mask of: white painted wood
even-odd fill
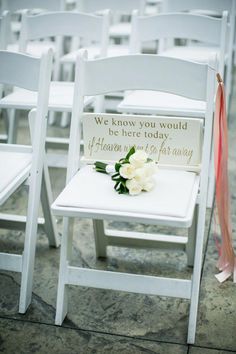
[[[72,108],[73,100],[74,82],[61,82],[57,81],[55,82],[51,82],[50,86],[49,99],[49,111],[66,112],[71,112]],[[5,108],[13,108],[21,110],[28,110],[32,109],[36,106],[37,102],[37,96],[36,92],[31,91],[22,89],[16,89],[11,93],[0,100],[0,107]],[[93,97],[90,96],[84,99],[84,105],[86,106],[90,105],[93,101]]]
[[[53,11],[58,10],[59,6],[62,10],[64,6],[64,1],[60,0],[49,0],[51,1],[45,0],[17,0],[2,0],[1,3],[1,7],[2,11],[8,10],[8,11],[12,12],[16,12],[17,10],[28,9],[47,9],[51,11]]]
[[[139,13],[144,13],[145,1],[135,0],[115,1],[117,0],[83,0],[81,1],[79,0],[77,4],[79,10],[86,12],[95,12],[100,11],[106,9],[110,9],[114,12],[119,12],[125,14],[129,14],[131,13],[133,9],[137,9],[141,12]]]
[[[37,15],[31,16],[25,14],[22,21],[27,22],[22,24],[23,27],[21,36],[20,45],[20,49],[26,46],[27,41],[32,40],[55,36],[75,36],[92,39],[96,41],[100,41],[103,34],[103,29],[101,25],[102,21],[101,17],[95,15],[76,12],[67,12],[61,11],[59,12],[55,12],[45,13]]]
[[[99,93],[106,93],[116,91],[137,89],[142,85],[143,89],[152,90],[159,86],[161,91],[173,93],[178,91],[179,95],[198,100],[204,100],[206,96],[205,88],[202,79],[206,74],[206,66],[201,64],[196,68],[194,63],[182,60],[177,61],[173,58],[167,58],[155,55],[139,54],[134,55],[100,59],[92,61],[88,61],[85,69],[86,81],[84,88],[84,95],[95,95]],[[192,77],[197,84],[189,87],[189,77]],[[148,70],[143,71],[144,63],[147,65]],[[107,76],[107,71],[112,73],[111,77]],[[164,70],[160,71],[159,67],[164,67]],[[118,71],[117,68],[122,68],[122,71]],[[96,73],[96,81],[93,80]],[[129,70],[131,66],[134,70]],[[106,81],[102,78],[107,77]],[[135,73],[139,73],[138,77]],[[181,86],[178,85],[181,81]]]
[[[193,272],[190,309],[188,332],[188,343],[194,343],[195,339],[196,326],[197,316],[197,311],[199,299],[200,282],[201,276],[203,253],[203,246],[205,226],[206,211],[207,201],[207,196],[208,180],[210,159],[211,145],[211,141],[210,137],[212,136],[211,132],[212,128],[213,112],[213,105],[207,105],[206,113],[205,126],[205,134],[203,142],[203,153],[202,166],[200,188],[200,196],[198,216],[197,223],[196,242]],[[207,101],[210,102],[214,100],[215,84],[215,78],[214,71],[209,68],[208,71],[208,83],[209,83],[207,95]],[[215,68],[217,63],[212,63]]]
[[[198,219],[198,204],[196,204],[193,219],[192,224],[190,228],[188,230],[188,241],[185,248],[187,256],[187,265],[193,267],[194,261],[195,248],[196,240],[197,223]]]
[[[64,224],[60,263],[56,316],[56,324],[61,324],[67,312],[69,284],[118,290],[180,297],[190,299],[190,312],[188,342],[194,343],[200,279],[205,221],[207,194],[208,171],[210,158],[214,96],[215,90],[215,61],[210,67],[206,64],[190,63],[178,59],[161,57],[149,55],[135,55],[119,58],[109,58],[93,60],[87,60],[86,52],[82,51],[77,60],[77,70],[75,82],[74,104],[71,125],[68,162],[66,187],[52,206],[53,214],[64,216]],[[151,88],[157,90],[179,94],[196,99],[204,100],[206,105],[204,120],[204,131],[202,157],[202,167],[200,171],[200,186],[198,175],[190,193],[191,197],[184,217],[177,217],[174,213],[168,216],[163,213],[156,215],[147,209],[137,212],[138,197],[133,202],[119,203],[117,194],[110,194],[110,190],[104,194],[100,177],[98,183],[94,182],[92,187],[90,176],[98,176],[90,166],[80,167],[83,163],[80,149],[81,135],[81,124],[83,112],[82,104],[84,95],[101,94],[118,89],[133,89],[134,87],[138,89]],[[132,237],[136,237],[136,245],[145,247],[143,234],[120,232],[116,238],[116,231],[104,232],[103,220],[126,221],[157,225],[181,226],[187,229],[192,227],[192,233],[195,227],[193,223],[195,206],[199,202],[199,211],[196,228],[196,246],[193,275],[193,280],[162,278],[81,268],[70,265],[71,235],[68,242],[70,219],[76,217],[93,218],[97,242],[98,231],[102,232],[102,253],[105,254],[106,245],[135,246],[135,242],[128,243]],[[187,243],[187,237],[181,237],[158,235],[156,239],[156,244],[163,241],[169,241],[163,246],[172,246],[176,242],[179,249],[185,248]],[[155,235],[148,234],[146,246],[153,246]],[[173,185],[178,172],[174,170],[174,176],[169,185]],[[78,186],[77,180],[81,177],[80,183],[82,188]],[[79,188],[80,196],[75,196]],[[182,194],[187,193],[185,184],[185,190]],[[101,190],[104,196],[99,195]],[[81,199],[84,191],[84,200]],[[153,198],[150,192],[149,199]],[[103,205],[99,203],[102,198]],[[152,202],[154,209],[156,204]],[[73,195],[76,200],[74,204]],[[112,195],[111,200],[108,195]],[[150,66],[151,71],[147,70]],[[105,82],[104,77],[108,78]],[[80,79],[80,85],[77,84]],[[67,202],[63,204],[68,197]]]
[[[18,187],[28,179],[29,192],[25,230],[24,250],[22,255],[0,254],[0,261],[3,269],[15,270],[21,272],[21,284],[20,291],[19,312],[24,313],[27,309],[31,300],[33,276],[35,251],[37,234],[38,218],[38,213],[41,190],[41,186],[44,157],[44,148],[46,135],[49,86],[51,76],[52,60],[52,51],[45,52],[41,59],[28,56],[23,54],[0,51],[0,60],[1,64],[0,75],[0,82],[8,83],[38,92],[36,104],[37,110],[30,112],[29,120],[34,122],[33,133],[31,132],[33,140],[32,146],[24,146],[4,144],[0,144],[0,152],[2,157],[11,158],[18,168],[16,175],[10,175],[8,184],[4,174],[5,185],[1,192],[1,202],[5,201]],[[49,238],[51,244],[58,245],[56,235],[52,232]],[[12,224],[13,227],[20,225],[23,220],[14,216]],[[7,225],[10,222],[9,215],[3,218],[3,224]],[[1,168],[1,174],[6,173]],[[24,156],[24,159],[20,159],[19,156]],[[7,172],[11,172],[10,168]]]
[[[0,191],[0,205],[2,205],[9,197],[28,177],[30,172],[31,164],[31,155],[32,151],[31,147],[25,146],[19,147],[15,145],[5,144],[0,144],[0,157],[2,164],[6,158],[11,159],[6,162],[9,164],[9,169],[5,170],[2,170],[2,174],[1,181],[2,182],[4,177],[5,182]],[[13,171],[14,164],[14,160],[18,162],[15,164],[15,168]]]
[[[148,276],[133,274],[114,272],[97,270],[68,266],[66,280],[68,284],[105,289],[124,291],[154,295],[174,297],[178,297],[186,299],[190,299],[191,287],[191,280],[166,278],[154,276]]]
[[[21,272],[22,272],[22,255],[12,254],[0,253],[0,269],[8,271]]]
[[[108,244],[108,241],[105,232],[104,228],[104,224],[102,220],[97,220],[93,219],[94,238],[95,240],[96,256],[99,257],[106,257],[106,248]]]
[[[161,234],[151,234],[138,232],[113,230],[109,230],[105,229],[105,235],[107,239],[107,245],[114,246],[122,247],[145,248],[171,249],[180,250],[184,250],[186,245],[188,241],[188,237],[184,236],[171,235]]]
[[[163,12],[188,11],[197,11],[205,13],[211,15],[221,15],[224,10],[228,11],[229,17],[228,23],[227,48],[227,57],[226,66],[227,68],[225,81],[226,85],[226,89],[227,105],[228,103],[232,88],[232,69],[233,51],[233,47],[235,32],[235,18],[236,2],[233,0],[228,0],[224,1],[218,0],[214,1],[214,0],[199,0],[176,0],[163,0]]]
[[[72,220],[68,218],[63,218],[63,229],[61,246],[60,255],[60,262],[59,271],[60,275],[58,281],[57,301],[56,306],[57,310],[56,312],[55,325],[61,325],[67,313],[68,309],[68,287],[66,286],[67,282],[65,272],[64,270],[67,269],[68,263],[68,259],[71,253],[70,247],[72,246],[71,243],[72,234],[70,237],[68,232],[71,231],[71,224]],[[68,240],[68,235],[70,238]]]
[[[219,11],[223,18],[212,18],[208,16],[186,13],[165,13],[150,17],[138,16],[137,11],[133,11],[132,22],[131,44],[130,46],[131,52],[139,52],[144,41],[151,40],[159,40],[179,38],[180,39],[197,40],[205,45],[200,47],[195,45],[181,46],[176,46],[169,48],[161,48],[159,54],[171,57],[176,57],[201,62],[208,62],[212,54],[217,52],[218,64],[217,69],[224,79],[224,71],[226,54],[227,30],[227,23],[228,13],[223,11],[222,6]],[[118,106],[119,111],[125,113],[141,113],[173,115],[189,115],[191,111],[193,117],[204,117],[205,106],[203,100],[196,103],[192,100],[166,93],[154,92],[150,93],[146,91],[140,92],[135,91],[129,94]],[[211,168],[209,178],[208,207],[212,208],[214,189],[214,172]],[[182,11],[182,7],[178,8],[177,2],[169,6],[165,11]],[[188,4],[191,8],[191,4],[184,3],[186,7]],[[170,106],[173,101],[173,107]],[[173,24],[170,27],[169,23]]]
[[[14,230],[12,229],[21,230],[25,230],[25,226],[27,219],[25,215],[6,214],[0,213],[0,224],[1,228],[5,229],[9,229]],[[38,218],[38,228],[44,229],[44,218]]]
[[[20,51],[26,52],[28,44],[33,43],[30,41],[37,39],[45,39],[50,35],[54,37],[56,42],[61,43],[61,36],[67,35],[71,37],[75,36],[92,41],[99,41],[101,45],[101,55],[105,55],[108,43],[108,31],[110,14],[107,10],[102,17],[97,15],[67,12],[55,12],[47,13],[31,16],[26,13],[23,14],[22,25],[20,36]],[[62,46],[58,44],[56,53],[54,53],[54,67],[57,67],[54,71],[54,80],[50,87],[49,106],[49,110],[63,112],[71,112],[72,108],[72,101],[74,86],[73,82],[59,82],[60,60],[60,56],[63,55]],[[35,93],[19,89],[14,92],[3,99],[0,103],[2,107],[9,107],[17,109],[30,109],[35,107],[35,103],[37,99]],[[84,103],[89,105],[93,99],[87,98]]]
[[[8,11],[4,11],[3,10],[2,15],[0,18],[0,50],[5,50],[7,46],[8,42],[8,37],[9,33],[8,32],[10,28],[10,14]]]
[[[1,59],[0,72],[1,82],[5,84],[18,86],[32,91],[38,91],[38,86],[39,72],[38,59],[27,55],[23,55],[16,53],[10,53],[6,51],[0,51]],[[22,70],[17,73],[14,69],[21,66]],[[23,73],[28,72],[27,76]]]

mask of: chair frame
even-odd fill
[[[192,280],[177,279],[104,271],[71,266],[70,264],[73,235],[72,234],[73,218],[78,217],[93,218],[95,236],[96,250],[106,247],[110,236],[104,235],[103,220],[120,220],[172,226],[182,224],[173,220],[162,218],[156,218],[150,215],[139,215],[132,213],[115,212],[108,210],[88,209],[58,206],[54,201],[52,208],[54,214],[64,216],[58,288],[56,316],[55,324],[61,325],[67,313],[68,299],[68,284],[92,287],[103,288],[124,291],[178,297],[190,300],[190,311],[188,337],[188,343],[194,343],[195,337],[201,270],[207,196],[207,186],[210,155],[214,95],[215,91],[215,72],[213,68],[205,64],[199,64],[171,58],[165,58],[153,55],[134,55],[88,61],[86,57],[86,53],[82,52],[77,59],[76,81],[80,78],[80,84],[75,85],[74,106],[71,125],[67,177],[67,184],[77,172],[80,165],[80,150],[81,132],[80,123],[82,118],[83,108],[82,104],[84,95],[92,94],[93,95],[102,94],[119,90],[145,89],[166,91],[197,99],[206,100],[207,106],[205,114],[205,125],[203,145],[202,164],[200,175],[200,188],[196,210],[197,222],[191,226],[196,228],[196,241],[193,275]],[[199,77],[199,85],[189,85],[189,78]],[[103,78],[108,72],[113,73],[113,77],[105,82]],[[147,66],[151,69],[143,75],[136,74],[142,72]],[[119,236],[116,244],[124,246],[124,242],[119,243]],[[118,68],[122,68],[124,74],[121,74]],[[181,78],[182,88],[178,87]],[[154,70],[157,75],[152,75]],[[131,233],[133,238],[136,233]],[[191,227],[188,223],[185,227]],[[137,239],[143,237],[137,235]],[[160,238],[156,245],[160,244]],[[195,239],[189,242],[195,243]]]
[[[20,52],[25,53],[27,44],[30,40],[53,36],[61,37],[67,35],[71,36],[75,35],[91,39],[91,40],[100,39],[101,41],[101,55],[105,56],[108,42],[108,35],[109,21],[110,15],[108,10],[103,17],[89,14],[58,11],[56,12],[49,12],[42,14],[31,16],[26,13],[24,13],[22,20],[22,25],[20,37]],[[14,142],[16,138],[16,131],[17,127],[14,121],[14,109],[27,109],[27,100],[23,107],[14,105],[12,109],[8,106],[3,107],[9,109],[11,115],[10,119],[11,125],[11,129],[9,129],[9,142]],[[47,138],[47,142],[51,147],[55,147],[61,146],[63,149],[68,146],[67,139],[62,139],[57,137],[55,138]],[[49,111],[70,112],[73,108],[71,107],[61,105],[61,107],[50,106],[50,99],[49,102]],[[88,98],[85,104],[89,104],[92,102],[92,98]],[[40,30],[36,28],[35,24],[40,25]],[[33,108],[33,106],[28,105],[29,110]],[[53,27],[52,22],[55,18],[55,24]],[[71,81],[68,85],[74,85]],[[94,29],[92,33],[90,27]],[[58,58],[61,53],[57,53]]]
[[[134,10],[132,16],[132,29],[130,43],[130,52],[135,53],[140,52],[141,43],[151,40],[159,40],[178,38],[193,39],[218,46],[220,55],[218,62],[218,70],[224,78],[224,66],[226,47],[227,24],[228,12],[224,11],[221,19],[218,19],[202,15],[186,13],[163,13],[148,18],[143,16],[138,16],[138,12]],[[137,108],[127,106],[118,107],[122,112],[126,112],[154,114],[158,111],[158,107],[151,107],[137,106]],[[214,196],[214,189],[215,185],[214,180],[214,172],[213,159],[212,161],[209,183],[208,206],[212,207]],[[192,113],[187,110],[185,112],[184,106],[181,113],[181,106],[178,112],[188,116]],[[204,117],[204,113],[192,110],[195,117],[198,116]],[[169,114],[176,115],[176,112],[168,109],[164,113],[162,108],[162,114]],[[203,29],[208,25],[208,37],[206,42],[206,34]],[[183,22],[188,26],[183,29]],[[167,26],[168,23],[172,23],[172,26]]]
[[[163,0],[163,12],[184,11],[204,10],[217,12],[220,14],[227,10],[229,15],[228,28],[228,45],[227,56],[228,54],[226,65],[227,68],[225,81],[226,91],[227,107],[229,107],[229,101],[231,93],[232,83],[232,77],[233,55],[233,49],[235,32],[236,12],[236,0],[223,0],[225,1],[217,0],[175,0]]]
[[[0,79],[3,84],[14,85],[38,92],[37,109],[30,112],[29,117],[32,143],[32,147],[28,146],[5,144],[0,144],[1,151],[4,155],[4,151],[15,153],[29,153],[32,158],[31,165],[24,169],[0,194],[0,204],[2,205],[16,190],[21,184],[28,184],[29,188],[28,197],[27,216],[12,215],[0,213],[0,226],[9,229],[18,229],[25,230],[25,237],[23,254],[0,253],[0,269],[21,272],[21,281],[19,307],[19,313],[25,313],[31,301],[33,280],[33,273],[38,222],[44,225],[48,238],[50,246],[58,247],[59,243],[55,221],[51,213],[49,205],[52,197],[49,176],[47,166],[44,159],[45,149],[44,150],[47,125],[48,97],[52,63],[52,51],[45,52],[41,59],[18,53],[12,53],[5,51],[0,51],[1,64],[0,71]],[[44,220],[38,218],[38,213],[40,196],[44,215]]]

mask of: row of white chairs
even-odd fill
[[[169,48],[162,50],[162,54],[170,56],[176,56],[185,59],[203,62],[208,62],[210,54],[214,51],[218,53],[219,59],[219,70],[224,77],[224,62],[228,63],[229,53],[226,49],[227,36],[226,35],[226,14],[222,20],[205,17],[198,15],[192,17],[188,15],[158,15],[151,17],[139,17],[135,11],[133,15],[130,51],[133,53],[138,51],[141,44],[147,40],[157,40],[161,41],[165,38],[180,38],[195,39],[204,43],[203,47],[195,46],[182,46]],[[61,12],[59,13],[51,13],[35,16],[23,16],[22,34],[20,40],[20,50],[25,53],[28,45],[33,40],[40,38],[44,38],[49,35],[57,37],[61,36],[62,34],[70,36],[79,36],[88,41],[96,41],[100,42],[100,46],[92,46],[88,47],[90,58],[109,55],[128,54],[127,50],[123,51],[119,49],[114,52],[109,51],[108,41],[109,13],[105,14],[103,24],[100,17],[96,21],[94,16],[82,14],[73,14]],[[71,111],[70,89],[73,84],[67,82],[55,83],[50,91],[51,97],[49,104],[50,110],[63,111]],[[149,95],[147,101],[145,93],[140,100],[140,95],[132,94],[121,103],[118,110],[138,112],[142,109],[150,112],[159,106],[159,102],[158,97]],[[57,68],[62,64],[74,63],[77,51],[63,56],[58,49],[55,53],[55,61]],[[18,92],[8,97],[5,103],[11,108],[17,108],[21,109],[22,95]],[[14,114],[9,118],[10,122],[9,142],[15,141],[16,128],[16,124],[14,120]],[[26,107],[31,108],[35,100],[31,95],[25,93],[24,102]],[[183,110],[188,109],[188,100],[185,103],[176,101],[176,108]],[[227,75],[226,84],[228,93],[230,92],[231,80],[230,71],[227,66]],[[168,98],[163,106],[163,110],[168,110]],[[97,23],[96,31],[92,31],[92,23]],[[203,110],[200,103],[196,108],[197,112]],[[91,24],[88,29],[89,19]],[[171,20],[172,26],[168,26]],[[178,26],[181,20],[181,28]],[[152,30],[154,26],[157,30]],[[214,49],[210,46],[215,45]],[[220,24],[224,22],[224,26]],[[100,27],[98,30],[98,23]]]
[[[53,55],[51,50],[40,59],[30,57],[26,55],[1,51],[0,56],[0,82],[4,85],[11,85],[19,87],[0,101],[0,108],[37,109],[30,112],[32,147],[7,144],[0,144],[0,154],[1,166],[7,160],[10,168],[2,169],[0,199],[2,205],[22,183],[29,183],[28,215],[24,218],[0,215],[0,224],[4,227],[19,226],[26,220],[26,235],[23,255],[0,253],[0,269],[22,272],[21,290],[19,311],[24,313],[31,301],[34,262],[40,194],[45,218],[44,226],[51,245],[58,246],[59,242],[55,222],[50,212],[51,196],[51,189],[44,149],[46,138],[46,119],[48,109],[55,109],[52,103],[52,90],[56,85],[69,87],[67,99],[71,100],[67,106],[61,101],[65,96],[65,91],[59,96],[58,103],[65,110],[72,111],[67,170],[67,186],[52,206],[53,214],[64,217],[56,316],[56,323],[61,324],[67,313],[67,293],[69,284],[106,288],[190,299],[190,312],[188,338],[189,343],[194,343],[202,259],[203,241],[210,171],[211,150],[216,70],[223,70],[227,53],[225,46],[229,24],[225,12],[220,20],[199,15],[175,14],[154,16],[150,25],[152,34],[148,34],[148,29],[141,31],[141,27],[148,19],[138,15],[136,11],[133,13],[131,42],[133,54],[137,52],[142,40],[157,38],[153,29],[155,21],[159,21],[158,40],[165,19],[169,19],[176,27],[186,19],[186,26],[191,22],[190,30],[192,37],[188,39],[205,40],[200,24],[201,31],[191,29],[197,18],[206,29],[206,22],[211,26],[210,37],[212,43],[218,47],[218,61],[214,56],[209,67],[209,52],[202,63],[187,62],[179,59],[154,55],[138,54],[99,59],[87,59],[87,54],[79,52],[75,54],[76,70],[74,83],[50,83],[50,75]],[[169,97],[166,111],[157,107],[141,113],[161,114],[167,117],[173,116],[198,118],[204,128],[203,133],[202,161],[189,173],[189,167],[180,172],[178,166],[161,170],[157,176],[160,186],[151,193],[141,196],[139,206],[136,198],[119,196],[111,189],[107,191],[108,182],[106,177],[95,173],[81,151],[81,125],[84,108],[97,97],[95,111],[103,112],[103,102],[99,97],[117,91],[129,91],[134,90],[149,91],[150,96],[154,94]],[[188,251],[188,265],[194,265],[192,280],[174,279],[126,274],[80,268],[70,265],[73,238],[72,227],[74,217],[88,217],[94,219],[94,227],[97,256],[106,256],[107,245],[135,247],[174,247]],[[35,26],[38,20],[40,30],[45,36],[70,34],[72,30],[69,24],[74,18],[73,31],[77,19],[82,19],[80,25],[96,28],[95,40],[98,40],[98,31],[107,51],[109,12],[100,16],[76,13],[72,14],[62,12],[31,16],[23,15],[21,45],[25,51],[27,40],[41,37]],[[103,221],[111,219],[182,227],[189,231],[189,238],[163,235],[146,235],[126,232],[115,234],[104,229]],[[181,104],[189,102],[187,111],[183,109],[176,110],[176,100],[182,97]],[[58,18],[58,25],[52,28],[52,17]],[[125,97],[124,101],[139,91],[130,93]],[[201,109],[196,110],[196,102],[201,102]],[[168,200],[167,208],[163,208],[164,199]],[[181,39],[183,31],[177,34]],[[133,106],[130,112],[137,112]],[[116,115],[121,119],[125,115]],[[27,27],[31,28],[28,34]]]
[[[139,16],[135,10],[132,17],[132,25],[130,53],[140,52],[141,44],[148,40],[162,40],[166,38],[184,38],[198,40],[209,46],[183,46],[167,48],[162,50],[163,55],[185,58],[201,62],[208,62],[212,53],[216,53],[218,57],[218,70],[224,78],[225,63],[227,59],[226,47],[227,31],[227,13],[224,13],[220,19],[194,14],[184,14],[178,13],[164,14],[148,17]],[[27,44],[33,39],[43,38],[49,35],[79,35],[88,41],[101,41],[100,46],[88,46],[89,58],[95,58],[100,50],[100,56],[106,56],[108,47],[109,11],[100,16],[79,13],[55,12],[33,16],[24,14],[22,24],[22,34],[20,40],[20,48],[22,52],[26,52]],[[191,100],[164,93],[140,91],[129,93],[116,109],[124,113],[134,113],[151,114],[155,113],[173,115],[180,114],[188,117],[191,111],[193,116],[204,116],[205,105],[203,101],[195,102]],[[36,106],[36,95],[26,90],[18,89],[0,101],[1,107],[10,110],[9,121],[11,142],[15,141],[16,125],[14,110],[30,109]],[[72,100],[74,83],[53,81],[50,88],[49,111],[72,112]],[[208,207],[212,205],[214,190],[213,163],[210,177]],[[61,58],[57,53],[57,59],[63,63],[74,62],[78,51],[76,51]],[[96,111],[102,110],[103,100],[97,98]],[[92,103],[92,97],[87,97],[85,103],[87,107]],[[58,144],[62,139],[49,139]],[[67,144],[63,138],[63,144]],[[168,26],[171,21],[172,27]]]
[[[214,63],[207,65],[153,55],[141,54],[93,60],[89,60],[83,51],[77,58],[75,83],[70,134],[66,187],[52,205],[54,215],[63,216],[63,229],[56,315],[56,324],[61,324],[67,313],[68,291],[69,284],[143,293],[184,298],[190,300],[190,312],[188,338],[189,343],[194,343],[200,281],[205,223],[209,166],[212,136],[212,123],[214,107],[215,75]],[[204,118],[202,161],[195,168],[195,172],[190,172],[190,167],[179,169],[175,165],[169,168],[160,169],[157,175],[157,186],[154,191],[137,197],[121,196],[114,191],[106,176],[96,173],[91,166],[91,161],[87,164],[82,155],[81,146],[81,125],[84,108],[84,97],[103,94],[117,90],[130,90],[135,88],[163,91],[197,100],[205,101],[206,107]],[[38,212],[40,192],[46,208],[45,217],[49,220],[50,191],[43,196],[40,188],[42,176],[47,175],[44,145],[46,136],[46,121],[52,52],[45,54],[41,60],[25,55],[0,51],[0,79],[2,83],[14,85],[38,92],[37,109],[30,112],[32,147],[6,144],[1,144],[1,165],[8,161],[8,168],[1,169],[1,204],[22,184],[28,181],[29,187],[28,214],[26,220],[26,235],[23,255],[0,254],[0,269],[18,271],[22,274],[20,304],[19,311],[24,313],[30,303],[32,290],[33,268],[36,241]],[[135,238],[138,246],[151,247],[165,245],[188,250],[190,264],[194,264],[192,279],[174,279],[152,276],[127,274],[81,268],[70,265],[73,237],[72,226],[74,217],[93,218],[97,255],[104,254],[109,243],[120,246],[129,245],[134,246]],[[172,227],[182,227],[188,230],[191,237],[182,237],[131,233],[111,234],[105,232],[103,222],[110,219],[161,225]],[[50,244],[57,246],[59,241],[51,218],[47,229]],[[115,115],[122,120],[124,115]],[[107,134],[105,127],[102,135]],[[133,145],[130,137],[129,144]],[[108,159],[112,160],[112,153]],[[110,80],[103,79],[109,76]]]

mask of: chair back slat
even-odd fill
[[[103,27],[102,26],[102,17],[90,14],[66,12],[60,12],[50,12],[33,16],[24,15],[22,22],[22,34],[25,40],[33,40],[53,36],[76,36],[86,38],[93,40],[99,40],[101,39]]]
[[[166,11],[171,12],[182,11],[203,10],[208,10],[213,11],[221,15],[223,11],[226,10],[230,12],[232,7],[232,2],[235,0],[180,0],[163,0],[163,11],[166,12]]]
[[[205,16],[192,14],[178,13],[168,13],[164,14],[160,14],[150,17],[138,17],[138,27],[140,30],[138,34],[140,40],[143,41],[155,40],[163,38],[183,38],[201,41],[206,43],[210,43],[216,45],[220,45],[221,33],[221,27],[222,21],[221,19]]]
[[[5,50],[8,43],[8,40],[10,28],[10,15],[8,11],[4,11],[1,17],[0,18],[0,50]]]
[[[5,51],[0,51],[0,83],[7,84],[23,88],[34,91],[38,90],[40,70],[40,63],[39,59],[28,55],[27,56],[22,54],[17,53],[13,53]],[[19,67],[22,70],[18,70]]]
[[[134,55],[100,59],[95,61],[84,61],[86,80],[84,87],[84,95],[90,95],[103,94],[108,92],[124,90],[134,90],[142,88],[144,90],[158,90],[175,94],[198,100],[206,100],[206,86],[204,78],[208,69],[206,65],[202,64],[198,64],[187,61],[153,55],[137,54]]]
[[[145,4],[145,0],[118,0],[120,1],[114,0],[79,0],[78,3],[78,8],[80,11],[89,12],[93,12],[100,11],[105,9],[109,9],[113,12],[119,12],[125,14],[131,14],[131,13],[133,9],[137,9],[141,12],[139,13],[144,13]]]
[[[46,9],[50,11],[52,11],[63,10],[64,6],[64,0],[36,0],[2,0],[2,11],[8,10],[8,11],[12,12],[16,12],[17,10],[30,9]]]

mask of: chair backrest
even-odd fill
[[[6,49],[8,36],[8,33],[10,29],[10,15],[8,11],[4,11],[2,14],[2,16],[0,18],[0,50],[2,50]]]
[[[37,102],[36,106],[37,110],[35,128],[35,138],[38,142],[38,147],[43,142],[41,134],[45,134],[46,124],[46,119],[48,107],[49,87],[51,77],[52,61],[52,52],[51,50],[42,54],[42,58],[37,58],[27,55],[19,53],[15,53],[4,51],[0,51],[0,83],[19,87],[33,91],[38,92]]]
[[[186,13],[165,13],[152,16],[139,16],[135,9],[132,14],[132,25],[130,41],[130,50],[133,54],[141,51],[141,44],[146,41],[169,39],[169,38],[188,39],[200,41],[204,43],[213,45],[219,47],[220,51],[219,66],[219,71],[223,74],[225,52],[226,48],[227,22],[228,12],[224,11],[222,18],[215,18],[201,15]]]
[[[146,0],[118,0],[120,1],[114,0],[78,0],[77,2],[77,6],[78,10],[85,12],[95,12],[100,11],[105,9],[109,9],[113,12],[118,12],[124,14],[131,14],[134,8],[135,9],[139,10],[139,13],[143,14],[144,13],[145,5]]]
[[[24,52],[26,50],[27,42],[31,40],[40,39],[48,37],[65,36],[74,36],[80,38],[80,37],[90,41],[97,41],[101,43],[101,55],[106,55],[107,45],[108,45],[109,15],[109,11],[107,11],[101,16],[76,12],[61,12],[50,12],[32,16],[24,14],[22,20],[22,26],[20,36],[20,51]]]
[[[229,12],[231,15],[231,8],[232,10],[234,0],[181,0],[163,0],[163,12],[171,12],[199,10],[207,10],[215,12],[218,12],[219,16],[225,10]]]
[[[50,11],[54,11],[63,10],[64,8],[64,0],[49,0],[51,1],[45,0],[2,0],[2,11],[3,11],[7,10],[12,13],[15,12],[19,10],[30,9],[45,9]]]
[[[215,82],[215,71],[212,67],[205,64],[195,63],[173,58],[168,58],[155,55],[141,54],[108,58],[93,60],[87,60],[85,52],[81,51],[77,59],[75,85],[74,99],[71,124],[67,176],[67,182],[71,179],[78,169],[80,162],[81,124],[83,113],[83,102],[84,96],[91,95],[98,95],[116,91],[127,90],[150,90],[167,92],[197,100],[202,100],[206,102],[204,138],[203,137],[202,179],[207,183],[212,131],[213,104],[214,100]],[[122,115],[116,115],[116,117],[122,119]],[[107,129],[106,124],[104,124],[104,129]],[[111,161],[113,152],[111,150]],[[104,146],[104,149],[110,149]],[[129,138],[126,139],[130,142]]]
[[[236,1],[234,0],[176,0],[163,0],[163,12],[174,12],[178,11],[185,12],[198,10],[206,11],[210,16],[211,13],[221,15],[225,10],[228,11],[229,16],[228,27],[228,37],[227,41],[228,47],[228,54],[230,57],[230,61],[232,60],[233,46],[234,39],[235,33],[235,25],[236,15],[235,17],[236,9]]]

